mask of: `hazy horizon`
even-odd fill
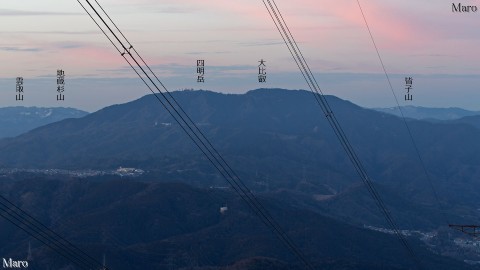
[[[129,102],[136,100],[145,96],[152,95],[152,93],[144,93],[146,94],[136,97],[130,99],[126,99],[120,102],[114,102],[97,108],[92,110],[81,106],[77,107],[73,106],[65,106],[63,102],[61,103],[56,102],[48,103],[44,106],[39,105],[35,102],[31,102],[35,105],[27,105],[22,102],[22,103],[13,104],[4,106],[5,105],[0,105],[0,109],[5,108],[21,107],[30,108],[60,108],[75,109],[84,111],[90,113],[92,113],[109,106],[117,105]],[[480,110],[470,109],[462,107],[456,106],[446,106],[442,107],[438,106],[426,106],[411,104],[400,104],[401,107],[414,107],[432,109],[460,109],[473,112],[480,112]],[[241,93],[234,92],[216,91],[208,89],[195,89],[189,88],[169,90],[171,92],[190,90],[197,91],[208,91],[216,93],[225,94],[234,94],[241,95],[254,90],[261,89],[263,87],[259,87],[260,88],[250,89],[244,92],[239,92]],[[344,100],[349,101],[357,105],[367,109],[394,109],[398,107],[396,104],[391,104],[391,106],[364,106],[355,102],[355,101],[348,99],[332,94],[325,94],[331,96],[335,96]],[[279,88],[282,89],[294,91],[296,90],[311,91],[306,89],[295,89]],[[280,87],[272,88],[268,88],[264,87],[263,88],[267,89],[277,89]]]
[[[246,0],[240,3],[209,0],[200,2],[189,0],[182,1],[124,0],[106,0],[100,2],[169,90],[188,88],[200,88],[229,93],[240,93],[260,87],[299,89],[308,88],[304,80],[264,6],[260,1]],[[149,92],[76,1],[26,1],[4,3],[0,11],[0,21],[4,27],[0,31],[0,55],[6,64],[0,67],[0,106],[68,106],[90,111],[143,96]],[[480,110],[480,93],[475,89],[480,83],[479,55],[470,53],[476,50],[480,34],[469,30],[476,22],[475,13],[452,13],[451,2],[444,1],[432,3],[396,0],[387,2],[376,0],[362,3],[364,12],[400,104],[429,107],[459,107],[471,110]],[[324,92],[346,99],[365,107],[391,107],[396,105],[356,1],[303,0],[301,4],[279,0],[278,5],[291,31]],[[66,77],[66,101],[55,101],[56,69],[64,69]],[[15,79],[18,75],[24,77],[25,101],[15,101]],[[267,83],[257,82],[257,66],[260,59],[267,60]],[[196,83],[196,62],[199,58],[205,60],[205,83]],[[404,101],[406,75],[413,78],[412,101]]]

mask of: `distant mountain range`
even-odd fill
[[[178,101],[253,192],[262,194],[262,198],[285,202],[285,212],[291,207],[306,211],[308,215],[334,220],[343,226],[361,227],[365,225],[386,228],[384,219],[358,177],[323,114],[309,92],[278,89],[257,89],[241,95],[223,94],[206,91],[180,91],[172,93]],[[423,171],[402,119],[389,114],[359,107],[351,102],[329,95],[327,99],[344,130],[400,227],[413,230],[434,231],[447,226],[447,219],[455,223],[480,224],[478,201],[480,194],[480,140],[480,132],[475,117],[444,121],[407,120],[428,173],[428,179]],[[220,190],[227,185],[156,99],[151,94],[132,102],[111,106],[77,119],[67,119],[40,127],[19,136],[0,140],[0,168],[114,169],[121,166],[138,168],[147,171],[140,181],[161,182],[181,182],[201,188],[211,187]],[[82,218],[78,224],[101,220],[100,212],[114,216],[116,220],[132,216],[136,221],[135,210],[124,213],[115,206],[126,202],[120,200],[107,209],[102,209],[114,188],[104,188],[107,194],[99,193],[88,202],[60,210],[55,210],[53,214],[68,213]],[[128,242],[129,250],[148,256],[143,251],[187,246],[189,239],[203,239],[191,231],[193,238],[161,239],[151,243],[144,235],[141,243]],[[252,251],[251,256],[235,256],[230,253],[222,263],[243,263],[242,259],[251,260],[254,253],[267,257],[271,255]],[[42,195],[44,199],[62,197],[79,199],[84,189],[77,192]],[[454,246],[447,250],[436,242],[430,248],[439,254],[450,254],[457,252]],[[340,232],[336,237],[342,242],[354,237]],[[213,227],[206,226],[204,232],[216,240]],[[266,261],[280,267],[291,267],[288,262]],[[138,224],[122,223],[120,227],[130,225],[141,231],[147,228]],[[143,200],[145,209],[157,209],[146,203],[155,196]],[[147,223],[161,224],[162,220],[160,215]],[[237,235],[234,244],[242,246],[240,239],[247,236]],[[352,249],[360,254],[364,247],[352,245]],[[339,269],[376,269],[364,266]],[[15,193],[14,197],[29,198],[26,194]],[[195,215],[196,209],[193,205],[189,215]],[[435,187],[439,202],[435,197],[431,187]],[[275,258],[283,258],[283,253],[276,253]],[[410,266],[393,264],[400,269]],[[130,209],[128,203],[120,209]],[[173,230],[169,224],[164,230]],[[321,232],[309,231],[313,235]],[[351,227],[343,227],[347,232]],[[478,255],[471,255],[479,260]]]
[[[79,118],[88,114],[87,112],[71,108],[56,107],[52,108],[24,107],[19,106],[15,107],[8,107],[0,108],[0,138],[10,137],[14,137],[38,127],[65,119],[70,118]]]
[[[206,91],[180,91],[172,93],[187,112],[240,175],[244,176],[249,186],[256,191],[274,191],[284,189],[301,192],[316,199],[313,204],[326,204],[357,213],[361,212],[363,196],[351,189],[360,180],[316,103],[309,92],[275,89],[259,89],[241,95],[223,94]],[[0,139],[0,167],[24,168],[107,169],[122,167],[134,167],[148,170],[147,177],[163,181],[180,181],[199,186],[225,186],[224,181],[165,110],[151,94],[132,102],[108,107],[78,119],[68,119],[38,128],[14,138]],[[398,197],[402,203],[396,203],[392,210],[400,213],[399,218],[413,228],[435,228],[442,223],[430,186],[419,162],[402,120],[397,117],[360,107],[352,103],[329,95],[328,100],[350,141],[364,163],[373,180],[383,185],[387,192]],[[458,221],[480,222],[480,217],[474,205],[480,196],[480,154],[480,130],[469,124],[450,122],[435,123],[411,120],[409,125],[432,181],[445,204],[444,211]],[[383,218],[373,206],[371,215],[359,215],[355,221],[361,224],[382,225]],[[457,215],[459,208],[463,209],[464,215]],[[423,219],[425,211],[432,217]],[[339,215],[345,211],[331,214]]]
[[[453,120],[462,118],[468,116],[480,115],[480,111],[471,111],[459,108],[451,107],[453,108],[431,108],[412,106],[401,106],[401,109],[405,117],[416,119],[433,120]],[[398,107],[392,107],[390,108],[373,108],[373,110],[383,112],[401,117],[401,113]]]

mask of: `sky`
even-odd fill
[[[225,1],[221,0],[98,0],[117,25],[170,91],[182,89],[203,89],[227,93],[244,93],[252,89],[275,87],[291,89],[304,89],[308,87],[261,0]],[[0,0],[0,107],[13,106],[56,106],[80,108],[91,112],[106,106],[130,101],[150,93],[76,0],[24,0],[12,1]],[[459,107],[480,111],[480,54],[478,54],[480,13],[452,13],[452,1],[376,0],[360,1],[395,93],[401,105],[433,107]],[[396,104],[356,0],[276,0],[278,7],[324,93],[334,95],[366,107],[392,107]],[[56,69],[65,71],[65,101],[56,101]],[[24,101],[15,101],[15,77],[24,77]],[[197,59],[205,60],[205,83],[197,83],[196,64]],[[258,62],[265,59],[267,75],[266,83],[258,83]],[[405,101],[405,77],[413,77],[412,101]],[[478,0],[464,0],[461,5],[480,5]]]

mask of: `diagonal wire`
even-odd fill
[[[261,220],[266,225],[271,228],[276,235],[295,256],[309,269],[314,269],[312,265],[308,262],[306,258],[262,204],[244,183],[216,149],[186,113],[177,101],[173,97],[155,75],[133,47],[128,41],[115,24],[114,25],[118,32],[125,38],[127,45],[124,44],[89,1],[85,0],[90,7],[109,31],[106,31],[101,27],[85,8],[81,2],[77,0],[80,4],[103,32],[121,55],[149,89],[189,137],[205,156]],[[141,59],[145,66],[153,75],[164,89],[167,94],[164,94],[131,52],[132,49],[137,56]],[[106,33],[110,33],[118,43],[118,47]],[[105,10],[95,1],[105,14]],[[149,81],[153,86],[149,86]],[[119,48],[123,49],[123,53]],[[111,20],[107,14],[107,17]]]
[[[95,268],[101,266],[100,262],[99,262],[59,235],[34,218],[23,210],[18,207],[5,197],[0,195],[0,215],[17,227],[21,229],[49,247],[60,255],[73,262],[84,269],[89,269],[93,267]]]
[[[400,231],[396,223],[379,194],[344,132],[320,88],[304,57],[283,18],[274,0],[262,0],[269,13],[270,16],[288,48],[307,83],[317,102],[321,108],[340,142],[354,166],[358,174],[361,178],[388,223],[401,243],[405,248],[408,254],[419,269],[423,268],[420,260],[404,236]]]
[[[375,49],[378,58],[386,78],[388,82],[389,87],[393,96],[397,106],[401,114],[402,119],[410,138],[412,144],[419,160],[423,171],[429,184],[429,186],[433,194],[440,212],[445,220],[446,224],[450,224],[446,215],[445,210],[442,206],[437,191],[429,174],[425,163],[421,155],[417,144],[414,139],[412,132],[409,126],[396,94],[395,93],[389,76],[372,33],[368,23],[364,12],[359,0],[357,0],[357,3],[369,34],[371,40]]]

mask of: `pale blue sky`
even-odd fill
[[[261,0],[224,1],[220,0],[195,1],[191,0],[100,0],[100,2],[169,89],[199,88],[232,93],[241,93],[255,88],[272,87],[299,89],[307,87],[265,8]],[[76,1],[32,0],[2,1],[0,8],[0,106],[70,106],[92,111],[111,104],[125,102],[149,93],[98,29]],[[476,52],[479,46],[480,33],[476,31],[480,18],[480,14],[452,14],[449,1],[374,0],[361,1],[385,64],[392,77],[392,83],[403,104],[444,107],[454,106],[480,110],[480,94],[478,88],[480,81],[480,57]],[[278,5],[324,91],[367,107],[393,106],[394,102],[355,0],[300,0],[296,1],[276,0]],[[66,71],[66,101],[60,103],[55,101],[55,72],[58,67]],[[197,59],[206,59],[206,84],[196,84],[195,64]],[[404,76],[414,76],[413,102],[404,103]],[[18,75],[25,78],[25,101],[15,102],[15,79]],[[257,63],[261,58],[267,61],[267,84],[261,84],[256,81]],[[466,5],[479,3],[472,0],[461,2]]]

